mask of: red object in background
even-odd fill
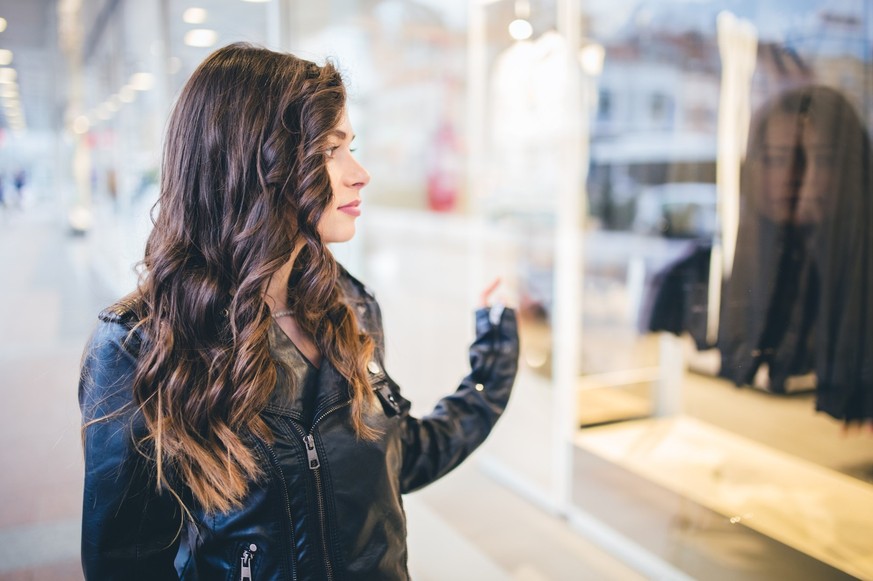
[[[450,212],[455,209],[459,193],[459,186],[460,176],[458,158],[458,144],[454,130],[450,122],[446,119],[441,125],[434,137],[433,155],[427,177],[427,193],[429,209],[439,212]]]
[[[429,209],[440,212],[449,212],[454,209],[457,197],[457,190],[454,183],[446,179],[446,175],[432,172],[428,175],[427,182],[428,203]]]

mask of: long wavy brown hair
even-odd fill
[[[147,435],[140,448],[150,450],[156,465],[158,487],[175,493],[176,480],[191,491],[195,501],[208,511],[224,511],[241,504],[251,482],[262,476],[252,438],[273,439],[260,414],[277,382],[277,362],[272,359],[267,340],[271,319],[264,293],[269,280],[300,246],[288,288],[288,301],[301,328],[313,337],[326,360],[349,381],[352,423],[359,437],[370,440],[376,433],[363,421],[372,399],[365,366],[373,351],[373,341],[361,331],[338,286],[338,266],[317,232],[319,220],[333,198],[325,162],[328,133],[340,123],[347,98],[341,76],[331,63],[320,66],[291,55],[236,43],[214,52],[197,68],[181,92],[170,119],[166,136],[157,217],[146,247],[137,294],[142,303],[140,326],[145,339],[133,382],[134,399],[145,419]]]

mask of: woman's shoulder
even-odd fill
[[[339,270],[339,282],[346,295],[351,298],[368,302],[375,302],[375,295],[371,289],[348,271],[345,267],[337,263]]]
[[[102,322],[109,323],[118,323],[131,329],[144,316],[144,304],[141,296],[137,293],[130,293],[104,309],[99,313],[98,317]]]
[[[142,332],[138,324],[143,317],[143,300],[137,295],[133,293],[124,297],[101,311],[98,315],[98,322],[86,347],[86,356],[90,356],[100,360],[115,359],[120,355],[133,361],[138,357],[142,341]]]
[[[343,267],[339,265],[340,272],[339,281],[347,302],[354,312],[360,327],[375,339],[380,352],[384,349],[384,345],[381,310],[373,292],[363,283],[352,275]]]
[[[137,325],[141,318],[141,310],[133,296],[129,295],[103,310],[99,314],[96,326],[84,350],[80,371],[79,390],[79,401],[85,419],[94,419],[122,409],[131,401],[130,383],[134,375],[142,343],[141,329]]]

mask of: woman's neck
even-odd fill
[[[320,367],[322,356],[314,338],[301,328],[292,314],[288,313],[287,297],[288,293],[288,282],[296,258],[303,244],[299,244],[295,249],[288,261],[271,277],[265,292],[265,301],[279,326],[304,356],[316,367]]]

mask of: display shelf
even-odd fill
[[[870,540],[873,536],[873,490],[861,481],[772,449],[689,417],[679,416],[670,418],[648,419],[581,430],[574,439],[577,447],[726,518],[732,525],[742,525],[834,568],[862,579],[873,579],[873,553],[870,549]]]
[[[584,381],[588,378],[584,377],[579,382],[579,394],[577,400],[578,410],[577,414],[579,426],[584,427],[599,425],[620,421],[643,418],[651,416],[653,409],[650,395],[653,381],[620,382],[613,385]]]

